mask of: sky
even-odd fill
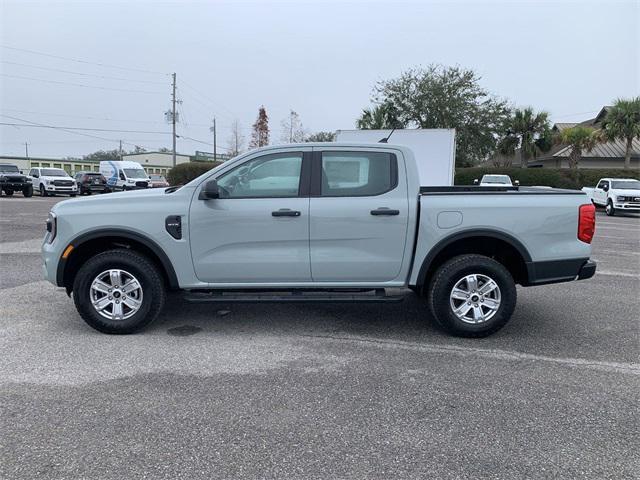
[[[264,104],[270,119],[272,143],[279,143],[282,122],[293,108],[308,131],[350,129],[363,108],[369,106],[372,89],[377,81],[393,78],[408,68],[435,63],[471,68],[481,76],[481,86],[516,105],[548,111],[554,122],[584,121],[616,98],[640,95],[640,1],[439,1],[197,1],[58,1],[0,0],[0,123],[30,124],[35,127],[0,125],[0,155],[24,155],[27,142],[30,157],[77,157],[97,150],[117,148],[120,140],[127,151],[138,145],[150,150],[171,146],[170,127],[163,115],[171,106],[171,73],[176,72],[179,100],[178,153],[192,154],[195,150],[212,151],[211,119],[216,116],[219,150],[228,147],[231,123],[237,119],[247,140],[259,107]]]

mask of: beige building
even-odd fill
[[[58,168],[63,169],[72,176],[81,171],[99,171],[99,161],[93,161],[77,159],[61,159],[14,156],[0,156],[0,163],[10,163],[15,165],[26,174],[32,168],[38,167],[49,168]],[[166,175],[172,166],[172,154],[163,152],[144,152],[146,153],[123,155],[123,160],[134,161],[140,163],[148,174],[159,174]],[[181,154],[176,154],[176,164],[190,162],[190,156]]]

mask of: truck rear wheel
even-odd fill
[[[469,254],[455,257],[445,263],[435,272],[429,288],[429,301],[431,310],[438,325],[450,334],[463,337],[485,337],[494,333],[503,327],[511,317],[516,306],[517,293],[514,281],[509,271],[497,261],[482,255]]]
[[[138,331],[156,319],[165,303],[166,293],[163,278],[156,266],[145,256],[133,251],[122,249],[116,249],[100,253],[86,261],[78,272],[73,285],[73,297],[78,312],[88,325],[101,332],[112,334],[128,334]]]

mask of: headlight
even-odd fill
[[[127,180],[128,183],[135,183],[135,180]]]
[[[52,243],[56,237],[57,229],[57,217],[53,212],[49,212],[48,217],[46,223],[46,227],[48,234],[47,243]]]
[[[626,201],[626,197],[624,196],[617,196],[615,201],[622,202]]]
[[[48,186],[49,185],[53,184],[53,181],[51,180],[45,180],[45,182]]]

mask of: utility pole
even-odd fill
[[[291,110],[290,115],[290,130],[289,143],[293,143],[293,128],[294,112],[295,111]]]
[[[216,119],[214,116],[213,121],[213,149],[214,163],[217,159],[217,145],[216,126]]]
[[[176,165],[176,73],[173,73],[172,76],[172,146],[172,159],[173,167],[177,166]]]
[[[122,147],[122,140],[120,140],[119,145],[119,159],[122,161],[123,152]]]
[[[26,143],[25,141],[25,155],[27,160],[29,160],[28,145],[27,141]]]

